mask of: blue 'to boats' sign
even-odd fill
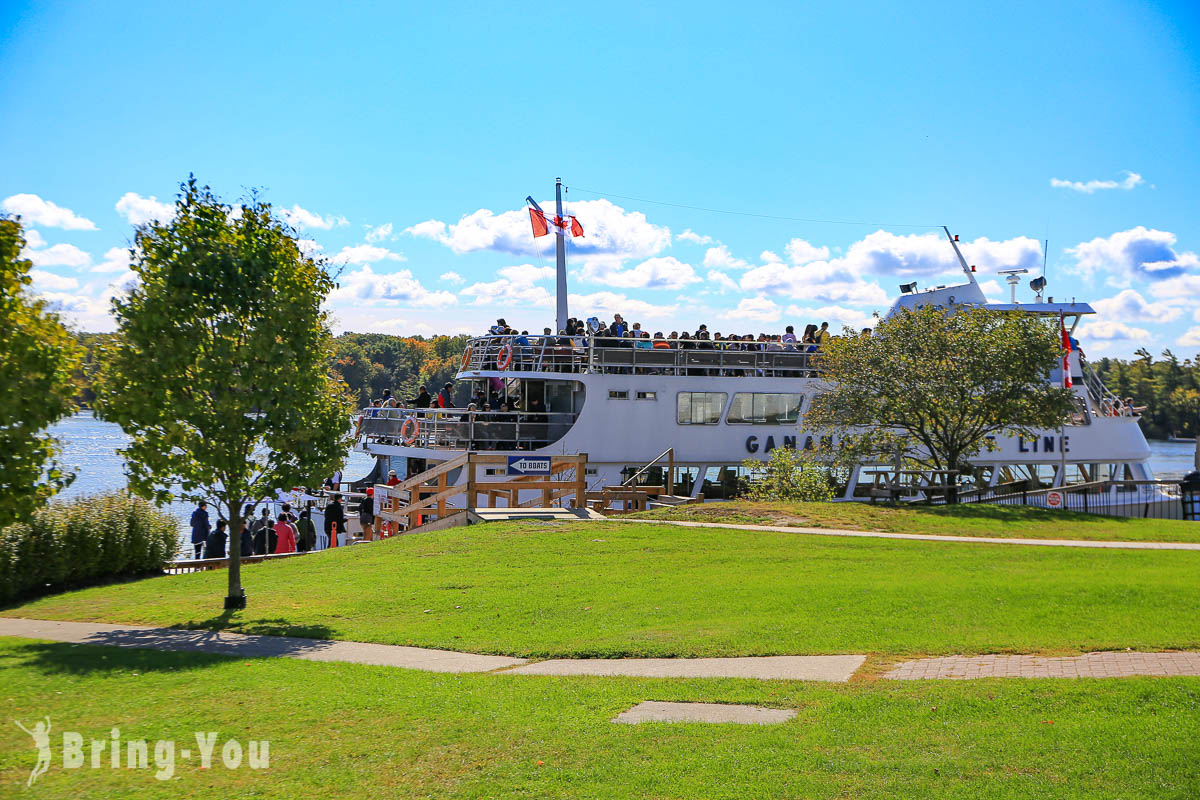
[[[507,475],[551,475],[551,457],[520,456],[507,456]]]

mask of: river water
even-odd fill
[[[49,430],[62,444],[61,464],[77,474],[74,482],[56,497],[67,498],[110,492],[124,488],[126,484],[123,459],[117,453],[117,449],[126,445],[129,440],[118,425],[96,419],[91,411],[84,411],[62,420]],[[367,476],[374,464],[373,456],[360,452],[350,452],[343,470],[343,477],[347,482]],[[194,505],[177,502],[162,508],[179,519],[182,531],[186,526]],[[215,522],[216,517],[209,512]]]

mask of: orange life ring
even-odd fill
[[[417,440],[420,429],[420,425],[417,417],[407,417],[401,427],[400,434],[401,438],[406,445],[411,445]]]
[[[500,350],[497,356],[497,368],[502,371],[508,369],[512,362],[513,358],[513,348],[511,344],[505,344]]]
[[[473,347],[468,345],[463,354],[461,361],[461,368],[465,370],[469,366],[473,353]]]

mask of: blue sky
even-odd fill
[[[107,299],[129,279],[124,252],[134,223],[162,213],[189,171],[231,201],[256,187],[341,269],[341,287],[330,302],[338,330],[423,333],[479,330],[498,316],[538,331],[553,318],[550,237],[536,251],[522,207],[525,195],[548,200],[557,174],[570,186],[569,203],[588,233],[571,256],[572,314],[640,319],[651,331],[696,327],[745,333],[824,320],[859,325],[886,308],[901,281],[930,286],[956,279],[952,252],[936,238],[943,224],[957,232],[992,296],[1003,297],[993,271],[1010,265],[1041,269],[1041,240],[1049,237],[1049,294],[1089,300],[1103,312],[1081,330],[1088,355],[1128,355],[1141,346],[1194,357],[1200,345],[1200,9],[1195,3],[968,4],[581,4],[559,8],[515,4],[9,3],[0,7],[0,148],[0,206],[28,223],[38,286],[81,329],[108,329]],[[661,205],[648,201],[825,222],[774,220]]]

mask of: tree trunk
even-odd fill
[[[246,597],[240,581],[241,535],[244,524],[244,517],[238,504],[242,501],[236,500],[226,502],[230,513],[230,529],[232,533],[229,540],[228,593],[224,605],[225,610],[238,610],[246,608]]]

